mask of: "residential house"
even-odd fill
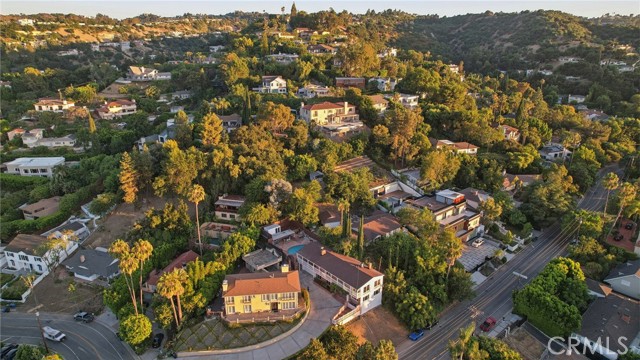
[[[28,131],[21,128],[16,128],[12,130],[7,132],[8,140],[10,141],[14,139],[17,136],[21,137],[22,136]]]
[[[600,110],[590,109],[583,109],[585,110],[580,110],[579,113],[583,115],[586,119],[594,121],[604,121],[610,118],[607,114]]]
[[[365,78],[361,77],[336,77],[335,82],[336,80],[336,87],[339,88],[348,88],[353,87],[358,88],[362,90],[364,90],[366,85],[366,81]]]
[[[274,32],[275,36],[279,39],[287,39],[292,40],[290,39],[295,39],[295,35],[289,33],[283,32]]]
[[[520,137],[520,133],[519,129],[516,128],[505,124],[497,125],[497,129],[502,132],[506,140],[519,141]]]
[[[348,302],[354,305],[353,311],[358,315],[364,314],[382,304],[383,274],[372,267],[371,263],[365,264],[356,259],[330,251],[314,240],[313,242],[307,244],[296,253],[296,260],[300,270],[308,273],[328,283],[333,284],[347,292]]]
[[[318,125],[337,124],[345,122],[350,122],[359,121],[359,116],[356,112],[356,107],[346,102],[335,103],[327,102],[316,104],[310,104],[306,105],[302,102],[300,110],[300,118],[309,123],[313,122]]]
[[[303,98],[308,98],[321,97],[330,96],[330,88],[323,85],[313,84],[309,84],[305,86],[298,89],[297,95]]]
[[[567,102],[570,103],[579,103],[577,104],[584,103],[586,99],[587,98],[583,95],[570,95],[572,94],[568,95]]]
[[[58,51],[57,54],[59,56],[76,56],[80,54],[80,52],[76,49],[69,49],[71,50],[62,51]]]
[[[7,173],[25,176],[30,176],[53,177],[53,169],[57,166],[64,165],[65,161],[64,157],[37,157],[33,158],[18,158],[5,164],[7,168]]]
[[[308,45],[307,47],[307,51],[312,54],[314,55],[321,54],[336,54],[338,50],[334,47],[324,44],[317,44],[315,45]]]
[[[269,272],[241,274],[235,274],[227,275],[223,281],[222,286],[222,296],[224,300],[224,312],[225,316],[240,314],[262,313],[269,312],[275,313],[286,310],[298,310],[300,306],[299,297],[301,290],[300,280],[298,271],[289,271],[288,266],[284,265],[281,272]]]
[[[377,95],[370,95],[366,96],[371,100],[374,110],[375,108],[378,112],[380,114],[384,113],[387,109],[388,105],[388,101],[383,97],[384,96],[379,94]]]
[[[559,62],[564,63],[576,63],[582,61],[582,59],[583,58],[566,56],[567,57],[560,57],[558,60]]]
[[[400,94],[395,93],[397,94],[388,94],[383,96],[387,99],[392,99],[398,102],[403,106],[406,108],[410,109],[414,109],[418,107],[419,105],[419,101],[420,95]]]
[[[404,205],[405,200],[422,197],[423,196],[410,186],[398,180],[391,180],[389,181],[381,181],[378,183],[370,184],[369,192],[372,192],[375,199],[383,203],[385,210],[389,210],[394,213],[401,209]]]
[[[640,260],[636,259],[637,260],[628,261],[619,265],[610,272],[608,276],[603,281],[609,284],[614,291],[621,294],[635,299],[640,301]]]
[[[238,213],[239,208],[244,204],[245,200],[245,196],[235,195],[229,195],[225,194],[225,195],[219,197],[215,204],[215,214],[216,218],[226,220],[232,220],[239,221],[240,217]]]
[[[35,25],[35,21],[32,19],[28,19],[24,18],[26,19],[18,19],[17,21],[19,25],[24,26],[31,26]]]
[[[222,121],[222,125],[225,130],[229,133],[230,133],[234,130],[238,129],[242,124],[242,118],[239,114],[235,113],[234,114],[228,115],[218,115],[218,118]]]
[[[319,218],[321,225],[330,228],[335,228],[341,225],[341,214],[337,206],[333,204],[327,203],[315,204],[319,211]]]
[[[562,145],[555,143],[549,143],[541,148],[539,151],[540,157],[548,161],[566,160],[572,152],[567,149]]]
[[[385,48],[384,50],[377,54],[377,57],[381,58],[390,57],[396,57],[397,55],[397,49],[395,48]]]
[[[19,234],[9,242],[4,251],[8,263],[8,267],[12,269],[31,271],[39,273],[43,273],[48,271],[47,264],[50,264],[62,261],[78,247],[76,241],[70,241],[63,247],[50,250],[40,255],[37,249],[42,245],[47,242],[47,238],[41,235]]]
[[[210,46],[209,47],[209,52],[215,52],[213,53],[220,52],[226,47],[223,45],[212,45]]]
[[[20,210],[22,210],[25,220],[34,220],[46,216],[50,215],[58,211],[59,209],[61,197],[59,196],[54,196],[54,197],[43,199],[32,204],[25,204],[19,207]]]
[[[512,191],[516,189],[528,186],[534,182],[541,179],[541,175],[537,174],[522,174],[514,175],[503,172],[503,183],[502,190],[507,191]]]
[[[620,359],[619,354],[628,351],[640,354],[640,346],[638,342],[640,335],[640,302],[614,293],[610,293],[603,297],[596,297],[582,316],[582,325],[579,332],[571,334],[572,344],[578,342],[586,347],[586,353],[590,359]]]
[[[229,224],[224,223],[210,222],[206,222],[200,225],[200,231],[203,243],[210,247],[216,248],[222,245],[222,242],[227,238],[233,233],[237,231],[237,226]]]
[[[83,222],[76,219],[72,219],[40,235],[47,236],[53,236],[57,238],[64,237],[68,234],[74,238],[81,242],[87,238],[91,234],[88,228]]]
[[[30,148],[42,146],[49,148],[66,147],[74,147],[76,143],[76,136],[71,134],[62,137],[52,138],[40,138],[33,141],[33,137],[29,136],[29,134],[25,134],[23,137],[23,142],[26,146]]]
[[[447,140],[440,140],[429,138],[431,144],[433,148],[440,149],[448,149],[458,154],[476,155],[479,148],[476,146],[467,142],[454,142]]]
[[[276,54],[266,55],[266,59],[277,63],[286,65],[295,62],[299,57],[299,55],[295,54],[287,54],[280,53]]]
[[[135,100],[120,99],[105,103],[105,105],[97,109],[97,114],[100,119],[111,120],[135,113],[137,110],[137,106]]]
[[[69,272],[73,273],[76,279],[92,282],[99,279],[106,281],[114,278],[120,273],[118,264],[119,260],[113,257],[109,254],[107,249],[99,247],[95,249],[80,249],[72,256],[62,263]]]
[[[591,278],[586,278],[585,280],[587,287],[589,296],[603,298],[609,295],[613,290],[607,285],[598,281],[590,279]]]
[[[473,238],[480,235],[484,232],[484,228],[480,224],[481,214],[470,209],[472,208],[467,206],[464,194],[450,190],[442,190],[435,193],[435,196],[426,196],[413,200],[407,200],[407,203],[418,209],[429,209],[433,214],[436,221],[445,229],[450,229],[463,241]]]
[[[51,98],[40,98],[34,105],[35,110],[39,112],[51,111],[52,112],[62,112],[70,109],[74,107],[75,103],[71,100]]]
[[[171,73],[169,72],[160,73],[156,69],[134,66],[130,66],[127,76],[128,80],[136,82],[156,81],[165,80],[171,80]]]
[[[167,94],[164,94],[159,97],[158,102],[163,102],[178,101],[187,99],[191,98],[192,94],[192,92],[188,90],[182,90]]]
[[[20,135],[23,143],[25,145],[28,147],[35,147],[39,140],[43,138],[44,136],[44,129],[36,128],[38,129],[32,129],[28,131],[24,132]]]
[[[384,92],[394,91],[396,86],[400,80],[403,80],[400,78],[380,77],[376,77],[374,78],[370,78],[368,82],[371,83],[375,83],[376,86],[379,91]]]
[[[282,260],[282,255],[273,248],[267,248],[263,249],[259,249],[246,254],[242,256],[244,262],[247,269],[252,272],[258,272],[267,271],[267,268],[277,266]]]
[[[372,214],[364,218],[364,222],[363,227],[365,244],[367,244],[378,239],[403,231],[403,227],[398,221],[395,216],[385,212],[377,210]],[[353,224],[352,230],[356,235],[359,230],[359,224],[360,220],[351,222]]]
[[[262,76],[262,81],[261,86],[252,89],[255,91],[261,93],[272,93],[287,94],[287,85],[286,81],[280,76]]]
[[[313,36],[318,35],[318,33],[317,31],[308,29],[306,30],[297,31],[297,29],[296,28],[296,32],[300,38],[309,41]]]
[[[172,272],[174,269],[185,268],[188,263],[194,261],[199,258],[198,254],[191,250],[190,250],[181,254],[177,257],[168,265],[162,270],[154,269],[149,275],[147,281],[143,283],[142,290],[147,293],[155,293],[156,291],[158,282],[161,276],[166,273]]]
[[[459,191],[458,192],[464,195],[468,207],[472,209],[477,212],[481,212],[480,207],[481,204],[493,198],[490,194],[482,190],[477,189],[469,187]]]

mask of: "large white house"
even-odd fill
[[[327,250],[316,241],[305,245],[296,255],[297,262],[300,270],[304,271],[329,283],[337,286],[344,290],[348,295],[347,305],[353,306],[352,312],[354,316],[361,315],[382,304],[383,274],[372,268],[371,264],[363,264],[359,260]],[[340,319],[334,319],[341,323]]]
[[[135,66],[130,66],[127,76],[127,79],[131,81],[150,81],[171,80],[171,72],[166,72],[162,73],[155,69]]]
[[[75,105],[74,101],[69,101],[65,99],[61,100],[62,99],[50,98],[40,98],[34,105],[35,110],[39,112],[51,111],[52,112],[62,112],[69,109],[74,107]]]
[[[26,176],[36,176],[49,177],[53,176],[53,169],[57,166],[65,164],[65,157],[38,157],[36,158],[18,158],[10,162],[5,163],[7,169],[7,173],[12,174]]]
[[[260,86],[252,90],[262,93],[272,93],[287,94],[287,85],[286,81],[280,76],[262,76],[262,82]]]
[[[38,235],[19,234],[5,247],[4,251],[7,261],[7,266],[11,269],[32,271],[39,273],[43,273],[48,271],[48,264],[59,263],[62,261],[78,247],[77,242],[69,240],[66,244],[66,249],[64,246],[50,250],[39,256],[38,248],[47,241],[46,237]]]
[[[120,99],[105,104],[105,105],[96,110],[100,119],[111,120],[117,117],[121,117],[135,113],[137,110],[137,106],[135,100]]]

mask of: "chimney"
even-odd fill
[[[80,262],[83,263],[85,262],[85,257],[84,255],[80,255]]]
[[[145,68],[144,67],[140,67],[141,72],[144,73],[145,72]]]
[[[289,271],[289,264],[283,264],[281,267],[281,272],[284,273],[288,273]]]
[[[368,269],[372,269],[372,264],[370,261],[368,264]]]
[[[344,114],[348,114],[348,103],[346,100],[344,103]]]
[[[327,255],[326,254],[326,249],[323,247],[321,247],[321,256]]]
[[[227,292],[228,288],[228,280],[224,279],[226,280],[223,280],[222,285],[222,291],[223,293]]]

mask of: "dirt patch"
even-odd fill
[[[78,281],[68,274],[64,267],[58,267],[55,271],[50,274],[34,287],[34,293],[30,294],[25,303],[18,306],[18,311],[28,312],[36,308],[37,304],[41,305],[39,311],[55,313],[65,313],[72,314],[80,310],[96,313],[100,313],[103,308],[103,288],[99,286]],[[69,292],[69,283],[74,283],[75,287],[75,291]]]
[[[517,328],[516,330],[511,332],[508,337],[502,339],[513,348],[517,350],[522,355],[524,359],[529,360],[538,360],[541,356],[545,349],[544,345],[542,344],[525,330],[521,328]]]
[[[408,333],[408,331],[402,323],[386,308],[380,306],[368,312],[364,315],[346,325],[347,328],[359,338],[360,342],[369,341],[375,346],[379,341],[384,339],[391,340],[396,347],[404,341]],[[379,325],[384,324],[384,326]]]

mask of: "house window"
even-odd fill
[[[373,296],[375,296],[379,294],[380,293],[380,289],[378,289],[374,291]]]
[[[34,257],[34,260],[37,262],[42,262],[42,259],[39,257]]]
[[[369,295],[366,295],[363,299],[363,301],[365,301],[369,300]]]
[[[251,297],[250,295],[246,295],[242,297],[242,302],[245,303],[250,303],[251,301]]]
[[[244,305],[244,313],[251,313],[252,311],[251,305]]]
[[[38,267],[38,271],[41,272],[42,272],[42,266],[38,264],[37,267]]]
[[[370,290],[370,285],[368,285],[364,288],[363,292],[365,293],[368,293]]]
[[[274,300],[277,300],[277,294],[262,294],[261,299],[262,297],[262,301],[266,302]]]
[[[19,255],[19,259],[24,261],[28,261],[28,256],[23,255]]]
[[[234,304],[234,302],[235,298],[233,297],[226,297],[225,299],[225,303],[228,304]]]
[[[221,213],[221,217],[223,218],[227,218],[227,214],[225,213]]]
[[[290,293],[282,293],[280,298],[282,299],[280,300],[291,300],[295,298],[295,294],[292,292],[288,292]]]
[[[6,253],[8,257],[15,257],[15,254],[13,253]]]
[[[235,214],[231,214],[229,215],[230,219],[235,219],[236,218]]]
[[[235,311],[235,306],[228,306],[227,309],[227,314],[233,314],[237,311]]]
[[[294,302],[286,302],[281,304],[283,310],[288,310],[295,309],[296,307],[296,303]]]

